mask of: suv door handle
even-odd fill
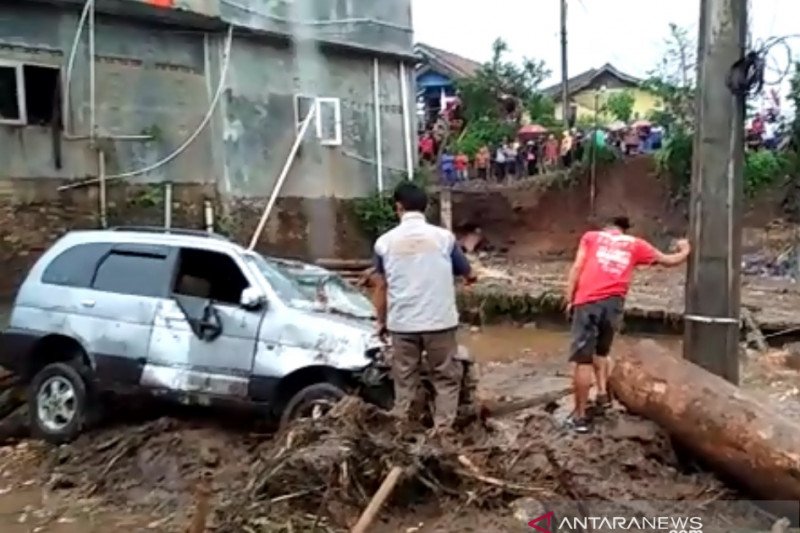
[[[94,307],[96,303],[94,300],[90,300],[86,299],[87,300],[83,300],[80,302],[83,307],[90,307],[88,308]]]

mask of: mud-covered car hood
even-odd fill
[[[327,364],[340,369],[360,369],[372,363],[369,353],[383,346],[376,334],[374,324],[368,320],[355,319],[321,311],[297,311],[303,315],[300,320],[292,321],[287,325],[282,334],[284,343],[300,347],[322,355]]]

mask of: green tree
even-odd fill
[[[605,104],[605,110],[617,119],[623,122],[628,123],[632,117],[635,100],[634,96],[631,91],[625,90],[612,93],[608,98]]]
[[[531,118],[538,121],[541,116],[546,118],[548,112],[552,115],[552,108],[539,90],[541,84],[550,74],[543,61],[527,58],[519,65],[507,59],[508,45],[499,37],[493,42],[491,59],[480,67],[474,76],[461,80],[458,84],[459,93],[464,109],[464,115],[467,122],[467,127],[499,121],[508,121],[515,122],[523,109],[541,114]]]
[[[794,64],[794,70],[793,75],[790,81],[790,89],[789,98],[791,101],[795,110],[794,117],[791,126],[792,145],[795,152],[800,151],[800,61]]]
[[[693,124],[694,118],[695,73],[696,61],[696,44],[686,29],[670,22],[669,29],[669,36],[665,42],[665,52],[662,60],[656,68],[650,72],[649,77],[642,83],[642,88],[656,95],[662,103],[662,108],[654,113],[648,118],[669,128],[676,126],[680,128],[689,128]]]

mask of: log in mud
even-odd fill
[[[749,393],[685,360],[675,357],[652,341],[642,341],[619,354],[615,361],[610,381],[614,394],[628,409],[657,423],[685,448],[723,475],[739,483],[753,495],[769,501],[800,501],[800,425],[780,415],[776,410]]]

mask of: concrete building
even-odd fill
[[[378,187],[388,187],[412,171],[416,154],[414,68],[410,0],[98,0],[93,11],[93,0],[0,0],[0,175],[0,192],[5,216],[36,218],[24,209],[27,204],[46,210],[48,237],[71,226],[96,224],[103,203],[110,222],[137,221],[156,223],[159,202],[175,221],[202,228],[204,200],[212,201],[217,217],[225,217],[233,233],[245,237],[273,190],[310,106],[318,111],[294,161],[261,244],[272,251],[287,251],[289,255],[328,256],[340,253],[356,235],[340,203],[366,194]],[[64,190],[63,185],[100,176],[98,149],[103,151],[108,193],[100,194],[96,183]],[[16,248],[9,247],[7,227],[0,238],[0,259],[19,252],[19,237],[12,238]],[[131,197],[149,209],[147,217],[132,212]],[[172,201],[164,201],[163,183],[171,183]],[[151,202],[138,201],[147,193]]]

